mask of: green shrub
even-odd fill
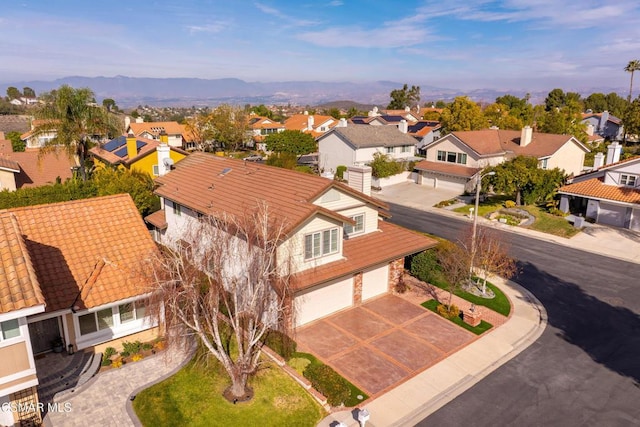
[[[510,200],[506,200],[504,204],[505,208],[514,208],[516,205],[515,201]]]
[[[337,165],[336,171],[335,178],[339,180],[343,180],[344,178],[344,172],[348,171],[347,170],[347,167],[343,165],[339,165],[338,167]]]
[[[297,343],[291,338],[287,335],[279,331],[275,330],[270,330],[266,335],[262,343],[266,345],[279,355],[286,360],[290,359],[292,354],[296,351],[297,347]]]
[[[104,357],[105,359],[109,359],[118,352],[112,347],[107,347],[104,352]]]
[[[372,176],[376,178],[383,178],[395,175],[403,172],[405,168],[403,163],[392,160],[388,155],[381,153],[376,153],[373,155],[374,159],[369,165],[372,169]]]
[[[140,341],[136,341],[132,343],[130,342],[123,342],[122,344],[124,352],[125,352],[129,354],[135,354],[140,352],[142,348],[142,344]]]
[[[298,373],[303,374],[305,370],[311,363],[309,359],[301,357],[294,357],[296,358],[292,358],[287,362],[289,366],[290,366],[298,372]]]
[[[149,343],[145,343],[142,345],[142,349],[145,350],[149,350],[153,349],[153,344]]]
[[[130,354],[130,353],[126,351],[122,351],[121,353],[120,351],[120,356],[123,358],[125,358],[131,355]]]
[[[429,249],[414,256],[411,260],[410,271],[413,276],[424,282],[431,283],[440,280],[440,268],[437,257],[437,252],[433,249]]]
[[[112,364],[112,360],[108,358],[104,357],[103,358],[101,362],[101,366],[110,366]]]
[[[332,406],[338,406],[344,403],[350,397],[351,393],[348,382],[330,367],[326,365],[311,364],[304,370],[304,376],[311,382],[313,387],[321,393],[327,398],[327,402]]]

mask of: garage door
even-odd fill
[[[321,287],[296,296],[295,298],[296,316],[296,325],[299,326],[326,316],[342,309],[353,306],[353,279],[350,277],[340,281],[336,281]]]
[[[626,208],[625,206],[620,206],[603,203],[601,201],[598,216],[598,223],[619,227],[624,227]]]
[[[631,221],[630,225],[630,229],[636,231],[640,231],[640,209],[634,209],[633,212]]]
[[[362,299],[365,300],[386,293],[388,289],[389,275],[389,265],[385,265],[381,267],[363,272],[363,278]]]
[[[464,178],[454,177],[437,174],[435,174],[428,172],[422,172],[422,185],[433,188],[437,188],[447,190],[453,190],[459,192],[460,194],[464,192],[467,180]]]

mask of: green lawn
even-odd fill
[[[533,224],[527,227],[534,230],[563,237],[571,237],[580,231],[572,226],[567,220],[562,217],[552,215],[546,212],[542,208],[535,206],[529,205],[520,207],[528,212],[536,218]],[[511,199],[505,196],[494,196],[479,205],[478,215],[483,217],[504,207],[504,202]],[[469,215],[469,209],[473,205],[466,205],[453,210],[456,212]]]
[[[457,325],[464,328],[477,335],[480,335],[493,327],[491,324],[483,320],[481,322],[477,327],[473,327],[464,322],[460,317],[456,317],[450,320]],[[439,304],[436,300],[432,299],[420,304],[424,307],[437,314],[437,309],[436,309]]]
[[[496,296],[490,299],[477,296],[460,289],[457,289],[453,294],[479,306],[483,306],[503,315],[508,316],[511,309],[511,305],[508,299],[500,289],[488,281],[487,282],[487,288],[492,290]],[[449,290],[447,284],[442,280],[435,280],[431,281],[433,285],[445,290]]]
[[[302,387],[272,363],[266,363],[250,383],[255,393],[253,400],[234,405],[226,400],[222,395],[223,390],[231,384],[217,363],[211,363],[207,366],[191,362],[173,376],[139,393],[133,403],[134,410],[144,426],[247,426],[251,425],[270,426],[314,426],[327,414]]]

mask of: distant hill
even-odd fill
[[[5,93],[8,86],[31,87],[38,94],[55,89],[65,84],[75,87],[90,87],[100,101],[105,98],[113,98],[121,108],[134,107],[138,105],[187,107],[188,106],[212,106],[224,103],[240,105],[247,104],[284,105],[282,104],[322,106],[344,101],[333,101],[349,99],[363,106],[362,110],[368,110],[372,106],[385,107],[389,102],[389,95],[391,91],[402,87],[404,83],[389,81],[378,81],[362,83],[344,82],[298,81],[272,82],[248,82],[235,78],[213,79],[185,78],[147,78],[120,76],[110,77],[90,77],[72,76],[50,81],[31,81],[13,82],[0,86],[0,93]],[[492,103],[497,97],[508,93],[520,97],[525,96],[525,90],[478,89],[470,91],[442,88],[421,84],[421,102],[441,100],[450,101],[457,96],[466,95],[477,101]],[[549,91],[530,92],[531,100],[535,103],[543,101]],[[578,91],[587,95],[594,92],[608,93],[615,91],[623,93],[624,89],[599,88],[588,91]]]
[[[354,108],[359,111],[369,111],[376,105],[372,104],[364,104],[353,101],[347,100],[340,100],[336,101],[332,101],[314,106],[318,109],[327,109],[336,108],[340,110],[348,110]]]

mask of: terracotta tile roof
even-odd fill
[[[6,211],[14,214],[20,226],[47,305],[46,312],[70,308],[74,303],[81,308],[89,308],[149,292],[149,285],[139,275],[141,261],[155,253],[157,249],[129,194],[122,194],[67,202],[18,208]]]
[[[145,131],[155,136],[158,137],[163,129],[168,135],[180,135],[184,134],[186,130],[184,125],[178,124],[180,123],[173,121],[169,122],[150,122],[136,123],[134,122],[130,123],[129,128],[133,131],[134,135],[138,136],[145,132]]]
[[[72,169],[77,166],[77,161],[62,150],[42,153],[39,149],[20,152],[15,152],[0,154],[0,159],[4,158],[19,164],[19,173],[15,176],[16,184],[16,188],[21,188],[36,187],[55,183],[58,178],[63,182],[72,177],[73,173]]]
[[[150,224],[161,230],[167,228],[168,226],[166,219],[165,211],[162,209],[155,212],[145,217],[144,220]]]
[[[285,128],[284,124],[276,122],[268,118],[264,117],[254,117],[250,120],[252,121],[251,125],[252,129],[270,129],[277,128],[275,129]]]
[[[120,136],[100,146],[92,147],[89,151],[92,155],[112,165],[122,164],[128,166],[142,158],[156,151],[157,147],[160,145],[160,141],[141,137],[136,138],[138,148],[136,156],[130,159],[128,156],[126,144],[126,136]],[[180,148],[174,147],[170,147],[171,150],[187,155],[188,153]]]
[[[34,119],[33,119],[31,122],[31,129],[20,136],[21,140],[26,140],[31,136],[37,133],[35,130],[36,127],[41,126],[48,124],[54,125],[60,122],[57,120]],[[45,132],[56,132],[56,129],[49,129]]]
[[[4,169],[13,172],[18,173],[20,172],[20,168],[19,164],[15,161],[8,158],[3,155],[0,155],[0,169]]]
[[[307,128],[308,123],[308,119],[310,116],[313,117],[314,121],[313,127],[314,129],[328,122],[332,122],[327,125],[329,129],[335,127],[339,121],[331,116],[317,115],[295,114],[285,120],[284,125],[287,130],[298,130],[302,131]],[[311,130],[307,130],[307,132],[312,133]],[[323,133],[314,132],[317,134],[321,134]]]
[[[621,202],[640,204],[640,188],[622,187],[604,184],[599,178],[593,178],[588,180],[563,186],[558,191],[557,193],[574,195],[592,198],[609,200]]]
[[[414,122],[418,120],[422,117],[419,113],[413,110],[408,111],[403,109],[401,110],[380,110],[379,113],[383,116],[400,116],[408,121]]]
[[[416,164],[414,168],[418,170],[435,172],[455,176],[470,178],[474,176],[477,172],[481,170],[480,168],[472,168],[448,162],[435,162],[424,160]]]
[[[42,294],[36,273],[34,269],[15,215],[5,212],[0,214],[0,313],[4,313],[43,304],[45,300]]]
[[[521,131],[508,130],[486,129],[487,130],[451,132],[453,135],[481,156],[486,155],[496,155],[509,152],[519,155],[531,156],[539,158],[551,156],[564,145],[572,139],[572,135],[562,135],[533,132],[532,137],[532,141],[524,147],[520,146]],[[580,143],[576,143],[586,152],[590,151]]]
[[[387,222],[379,221],[378,227],[380,231],[367,234],[356,238],[344,240],[343,247],[343,260],[336,261],[313,269],[303,271],[292,278],[292,286],[297,291],[301,290],[342,277],[353,274],[376,265],[398,259],[411,254],[416,253],[435,246],[438,242],[421,234]]]
[[[355,124],[347,127],[336,127],[319,138],[323,139],[332,133],[356,148],[385,147],[392,147],[408,145],[415,145],[416,141],[413,137],[400,131],[394,126],[382,126],[360,125]]]
[[[196,152],[181,160],[171,172],[154,180],[159,185],[155,194],[204,214],[215,215],[224,212],[231,215],[242,216],[246,210],[255,208],[257,202],[265,201],[273,211],[287,223],[289,231],[294,229],[303,221],[317,213],[329,214],[311,202],[331,188],[338,188],[383,209],[389,208],[384,202],[357,192],[349,187],[333,180],[295,171],[229,158],[216,156],[208,153]]]

